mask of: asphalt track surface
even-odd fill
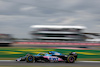
[[[100,62],[89,62],[77,61],[74,63],[27,63],[24,61],[16,62],[18,61],[0,61],[0,66],[4,65],[7,66],[17,66],[21,65],[28,66],[94,66],[92,67],[96,66],[94,67],[100,67]]]

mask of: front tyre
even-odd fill
[[[30,63],[34,63],[33,62],[35,59],[35,57],[31,55],[30,55],[26,57],[26,62]]]
[[[75,57],[71,55],[69,55],[66,61],[66,62],[70,63],[74,63],[75,61]]]

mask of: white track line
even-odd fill
[[[81,62],[92,63],[100,63],[100,61],[75,61],[77,62]],[[0,62],[9,62],[14,61],[16,60],[0,60]]]
[[[81,62],[92,63],[100,63],[100,61],[75,61],[77,62]]]
[[[2,62],[5,61],[3,62],[10,61],[16,61],[14,60],[0,60],[0,62]]]

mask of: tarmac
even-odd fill
[[[61,63],[27,63],[24,61],[20,61],[18,62],[14,60],[0,60],[0,66],[21,66],[19,65],[28,66],[91,66],[95,67],[93,66],[98,67],[100,66],[100,61],[77,61],[74,63],[63,63],[65,62]]]

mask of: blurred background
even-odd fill
[[[100,1],[98,0],[55,0],[0,0],[0,60],[14,60],[19,57],[23,56],[28,53],[35,54],[42,52],[55,51],[62,52],[60,53],[67,54],[73,51],[77,53],[78,53],[78,60],[85,60],[100,61]]]

